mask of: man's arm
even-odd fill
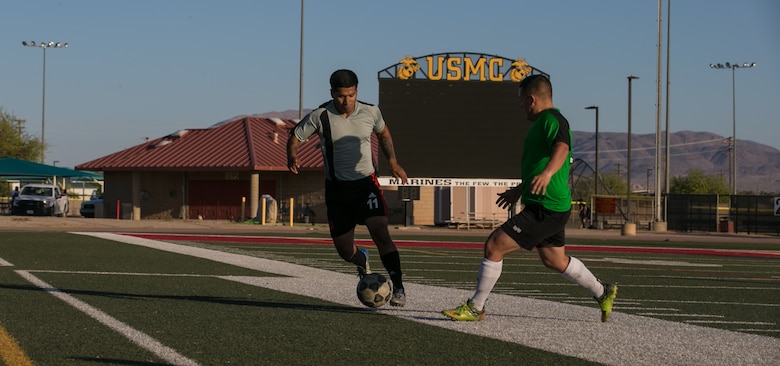
[[[407,176],[405,171],[398,163],[395,154],[392,138],[388,127],[386,125],[383,130],[377,133],[377,135],[380,147],[388,161],[392,175],[397,178],[400,178],[403,184],[407,184]]]
[[[288,170],[294,174],[298,174],[299,163],[297,157],[298,149],[300,145],[300,142],[293,132],[291,132],[288,138],[287,146],[287,150]]]
[[[552,147],[552,152],[551,157],[543,171],[532,179],[530,193],[537,195],[546,195],[546,189],[552,177],[564,164],[568,156],[569,148],[568,144],[561,142],[556,142]]]

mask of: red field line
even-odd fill
[[[737,257],[780,258],[780,252],[772,251],[744,250],[716,249],[649,247],[625,246],[566,245],[567,251],[606,252],[633,253],[668,254],[698,255]],[[244,243],[277,244],[308,244],[329,245],[333,244],[330,239],[282,237],[233,236],[229,235],[162,234],[150,234],[129,233],[124,235],[154,240],[217,242]],[[458,249],[479,249],[483,248],[483,243],[463,242],[394,240],[396,246],[401,247]],[[355,239],[357,245],[373,245],[372,240],[362,239]]]

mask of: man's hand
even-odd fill
[[[497,199],[496,203],[500,208],[504,209],[508,209],[512,205],[518,202],[521,196],[522,192],[521,185],[517,186],[509,189],[502,193],[498,194],[499,198]]]
[[[545,171],[538,175],[533,178],[531,182],[531,186],[530,193],[537,195],[542,195],[542,196],[546,195],[546,189],[550,182],[552,175]]]
[[[298,174],[298,171],[299,165],[297,157],[288,157],[288,170],[294,174]]]
[[[402,184],[407,184],[408,178],[406,173],[404,169],[398,164],[394,162],[390,164],[390,168],[392,175],[396,178],[402,179],[401,180]]]

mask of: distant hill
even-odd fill
[[[692,169],[700,170],[707,174],[722,175],[725,186],[729,185],[730,165],[728,138],[708,132],[681,131],[670,134],[670,176],[682,176]],[[768,192],[780,192],[780,150],[770,146],[746,140],[737,140],[737,182],[739,191]],[[632,151],[631,180],[633,185],[641,189],[646,188],[648,179],[648,169],[650,169],[649,182],[652,191],[654,186],[653,170],[655,162],[655,134],[634,134],[632,138]],[[627,137],[625,133],[608,132],[599,132],[599,169],[602,174],[619,170],[623,176],[626,170],[627,144]],[[595,136],[594,132],[573,131],[573,146],[574,156],[588,163],[591,167],[595,167]],[[299,110],[286,110],[279,112],[268,112],[260,116],[288,119],[298,119]],[[310,113],[312,109],[303,109],[303,115]],[[662,141],[662,155],[666,149]]]
[[[708,132],[681,131],[670,134],[670,176],[685,176],[689,170],[700,170],[707,174],[722,175],[724,183],[728,186],[730,172],[728,138]],[[768,192],[780,192],[780,150],[760,143],[737,139],[737,183],[739,191]],[[654,185],[653,169],[655,162],[655,134],[632,135],[632,152],[631,181],[634,186],[643,187],[647,186],[648,169],[651,169],[649,178],[651,189]],[[618,165],[622,175],[626,172],[627,138],[626,133],[608,133],[599,133],[599,170],[601,174],[618,171]],[[593,132],[573,131],[573,149],[575,157],[583,160],[593,167],[595,163],[595,136]],[[665,154],[666,147],[662,140],[662,154]]]

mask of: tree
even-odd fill
[[[591,196],[594,194],[593,177],[591,176],[579,176],[572,181],[573,185],[571,189],[572,197],[573,200],[579,200],[590,201]]]
[[[0,158],[14,158],[31,161],[38,161],[41,155],[43,145],[39,138],[31,136],[23,132],[26,121],[6,112],[0,106]]]
[[[670,193],[677,194],[709,194],[728,195],[729,191],[720,177],[716,175],[706,175],[703,171],[694,169],[695,170],[689,170],[687,176],[672,177],[670,183]]]
[[[604,174],[600,174],[601,180],[609,191],[610,191],[615,195],[623,195],[627,192],[627,188],[626,181],[615,172],[611,172]],[[602,195],[608,192],[600,192]]]

